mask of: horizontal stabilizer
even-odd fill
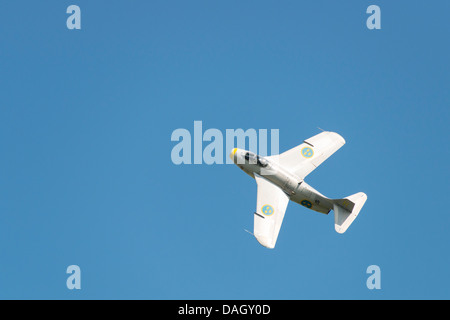
[[[344,233],[356,218],[361,210],[367,199],[367,195],[362,192],[358,193],[342,199],[333,200],[333,208],[335,215],[335,230],[339,233]]]

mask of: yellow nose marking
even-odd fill
[[[234,148],[230,154],[230,158],[233,160],[235,154],[237,150],[237,148]]]

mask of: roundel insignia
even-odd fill
[[[301,151],[302,155],[306,158],[311,158],[313,156],[314,152],[312,148],[308,147],[304,147]]]
[[[269,216],[273,214],[274,212],[274,210],[272,206],[268,205],[264,205],[261,209],[262,213],[267,216]]]
[[[311,208],[312,207],[312,203],[310,201],[306,200],[302,200],[300,203],[301,205],[307,207],[307,208]]]

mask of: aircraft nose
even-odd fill
[[[234,160],[234,156],[238,149],[236,148],[232,149],[232,150],[230,154],[230,158],[233,160]]]

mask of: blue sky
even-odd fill
[[[447,209],[449,170],[450,43],[449,3],[444,1],[219,1],[50,1],[1,1],[0,6],[0,248],[0,298],[41,299],[450,299],[449,214]],[[280,129],[280,151],[291,148],[324,129],[340,133],[348,143],[305,180],[325,195],[337,199],[363,190],[369,197],[360,215],[344,236],[335,233],[333,214],[321,215],[293,203],[289,204],[275,251],[261,247],[244,229],[252,230],[257,184],[234,165],[173,165],[170,155],[175,143],[169,140],[174,129],[185,128],[192,132],[195,119],[203,122],[203,129]],[[66,8],[73,3],[81,7],[82,30],[66,29]],[[81,267],[81,290],[66,289],[66,267],[75,264]],[[366,8],[373,3],[381,7],[381,30],[368,30]],[[372,264],[381,267],[381,290],[368,290],[366,268]]]

